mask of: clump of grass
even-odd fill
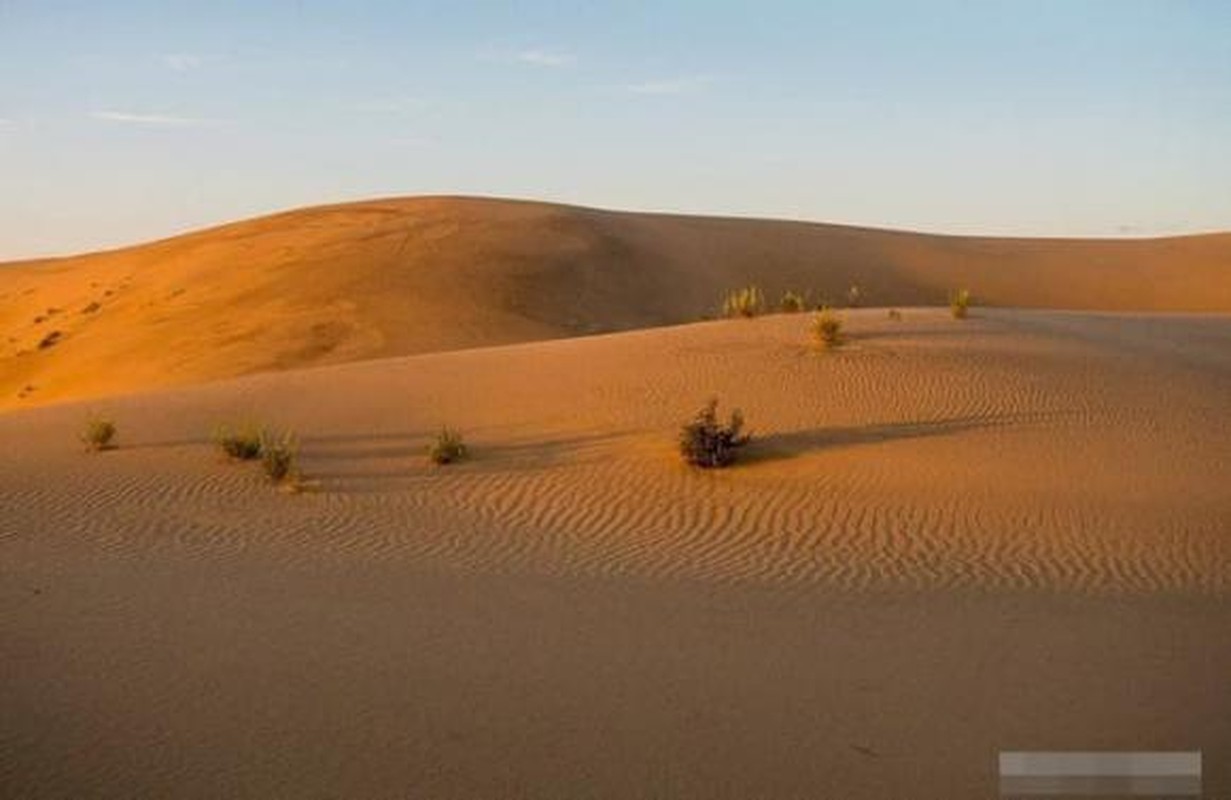
[[[893,309],[889,309],[888,314],[888,319],[892,321],[898,322],[902,321],[903,317],[901,312],[895,308]]]
[[[723,303],[723,312],[726,317],[738,317],[751,318],[763,313],[765,305],[764,295],[758,287],[752,285],[728,292]]]
[[[803,311],[806,306],[806,302],[804,296],[794,291],[787,290],[782,296],[779,302],[779,308],[782,313],[798,313]]]
[[[112,443],[117,431],[116,425],[110,420],[96,416],[92,416],[87,420],[79,437],[88,450],[96,452],[108,449],[114,446]]]
[[[249,425],[234,429],[224,425],[216,427],[213,438],[215,442],[224,455],[233,460],[246,461],[256,460],[261,457],[265,435],[263,431],[255,426]]]
[[[703,468],[720,468],[728,466],[735,461],[737,449],[750,442],[750,435],[743,433],[744,418],[738,409],[734,410],[725,426],[719,422],[717,414],[718,399],[711,399],[692,420],[681,429],[678,441],[680,453],[688,464]]]
[[[950,293],[949,302],[951,313],[954,319],[965,319],[968,315],[968,310],[972,301],[972,297],[970,291],[963,288]]]
[[[442,427],[428,447],[428,457],[434,464],[441,465],[449,464],[462,460],[466,454],[466,449],[461,433],[446,426]]]
[[[849,287],[847,294],[847,306],[851,308],[856,308],[860,306],[862,295],[861,288],[857,285],[853,285]]]
[[[846,340],[843,331],[843,321],[839,315],[830,308],[822,308],[814,317],[812,327],[813,335],[819,344],[827,348],[832,348],[840,345]]]
[[[297,456],[298,445],[294,432],[286,431],[279,434],[261,432],[259,440],[259,451],[263,469],[267,477],[275,484],[293,484],[298,481]]]

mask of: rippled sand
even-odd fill
[[[850,344],[827,353],[809,345],[807,316],[783,316],[322,367],[1,415],[0,648],[9,676],[0,687],[0,780],[13,796],[701,796],[986,797],[994,794],[997,749],[1206,749],[1208,790],[1231,791],[1215,754],[1230,752],[1231,576],[1231,320],[1227,316],[1094,314],[982,310],[963,323],[936,309],[906,309],[900,324],[873,309],[849,312]],[[311,491],[293,496],[265,486],[255,468],[220,462],[207,438],[215,423],[248,418],[297,430]],[[711,395],[743,409],[756,439],[736,468],[702,474],[681,466],[673,448],[678,427]],[[474,458],[443,469],[425,463],[423,447],[442,422],[463,430]],[[117,420],[120,448],[87,456],[74,438],[88,408]]]

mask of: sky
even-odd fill
[[[960,234],[1142,236],[1231,229],[1231,2],[1072,0],[880,2],[633,2],[436,2],[201,0],[194,2],[0,0],[0,259],[63,254],[133,243],[227,221],[308,205],[394,195],[471,194],[532,198],[618,209],[790,218]]]

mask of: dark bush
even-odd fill
[[[737,449],[749,442],[750,436],[742,432],[744,418],[738,409],[733,411],[726,427],[719,423],[717,416],[717,399],[711,399],[695,418],[681,429],[679,440],[680,451],[686,463],[703,468],[719,468],[728,466],[734,462]]]

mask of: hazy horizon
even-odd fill
[[[513,10],[496,3],[289,2],[260,4],[46,3],[0,1],[0,71],[21,77],[0,87],[0,261],[118,247],[297,207],[380,197],[431,194],[500,196],[623,210],[791,219],[969,236],[1140,237],[1231,231],[1231,7],[1219,3],[1061,2],[998,5],[877,3],[671,4],[667,6],[571,8],[538,1]]]

